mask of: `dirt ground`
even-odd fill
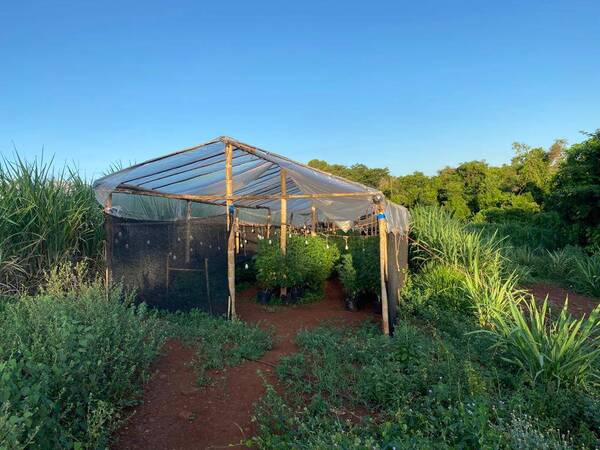
[[[570,312],[575,316],[580,316],[584,314],[588,315],[600,302],[600,300],[588,297],[575,293],[555,284],[547,283],[535,283],[525,287],[535,296],[537,300],[541,302],[547,295],[552,308],[558,312],[562,307],[567,296],[569,301],[568,306]]]
[[[299,330],[314,327],[326,320],[336,320],[351,324],[380,317],[372,314],[370,310],[351,312],[345,310],[341,285],[336,281],[327,283],[325,300],[306,305],[266,309],[252,300],[255,292],[251,290],[238,294],[237,305],[239,316],[249,322],[263,322],[274,327],[276,341],[273,349],[265,354],[259,362],[248,361],[240,365],[210,373],[215,383],[198,389],[193,369],[189,365],[195,352],[173,339],[166,344],[163,355],[155,362],[153,375],[144,388],[142,403],[135,408],[131,417],[115,437],[114,449],[214,449],[234,446],[243,447],[243,441],[254,435],[255,429],[251,420],[253,404],[261,398],[265,391],[261,374],[272,383],[275,378],[272,367],[282,356],[296,351],[294,338]]]

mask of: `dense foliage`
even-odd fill
[[[288,237],[285,256],[281,254],[278,240],[263,240],[259,241],[257,254],[255,259],[256,277],[260,287],[267,289],[273,289],[281,287],[302,287],[314,292],[321,292],[325,282],[331,275],[335,265],[339,258],[338,248],[319,236],[306,236],[293,234]]]
[[[118,422],[121,409],[131,404],[140,391],[141,383],[163,340],[163,336],[156,315],[148,311],[144,305],[136,306],[117,288],[106,291],[100,283],[82,284],[76,289],[63,290],[55,281],[48,292],[32,297],[5,299],[0,306],[0,447],[13,449],[26,448],[106,448],[108,437]]]
[[[52,170],[52,161],[36,160],[29,163],[18,158],[14,161],[0,161],[0,242],[0,292],[11,292],[31,290],[49,269],[63,262],[88,258],[94,262],[99,262],[103,246],[102,212],[94,197],[91,186],[74,171],[67,167],[58,173]]]

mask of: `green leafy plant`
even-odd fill
[[[600,252],[591,256],[585,256],[573,259],[574,267],[570,274],[569,280],[574,284],[576,289],[584,294],[595,297],[600,297]]]
[[[198,310],[193,310],[188,313],[166,313],[162,316],[169,324],[169,333],[180,338],[189,345],[195,347],[196,353],[193,363],[197,376],[198,384],[203,385],[211,381],[208,370],[237,365],[247,359],[252,360],[260,358],[264,353],[272,348],[272,337],[273,333],[271,329],[246,323],[238,320],[227,320],[221,317],[215,317]]]
[[[493,320],[495,327],[490,333],[497,339],[496,346],[501,348],[504,354],[503,359],[526,373],[531,383],[548,383],[553,382],[559,385],[583,385],[598,384],[597,363],[600,357],[600,306],[595,308],[589,317],[574,319],[569,315],[566,301],[558,317],[554,320],[550,319],[547,297],[540,307],[532,297],[524,302],[524,309],[513,303],[509,304],[510,316],[496,315]]]
[[[359,286],[356,271],[354,267],[351,254],[345,254],[341,256],[340,262],[337,267],[337,271],[341,282],[347,295],[351,298],[355,298],[359,291]]]
[[[105,447],[109,436],[118,422],[121,410],[135,401],[149,367],[164,339],[164,333],[156,316],[143,305],[135,306],[130,296],[124,294],[118,286],[107,292],[98,281],[80,285],[77,290],[41,294],[34,297],[23,297],[5,301],[0,309],[0,413],[0,446],[8,448],[72,448],[76,446]]]

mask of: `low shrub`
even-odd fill
[[[197,376],[198,384],[203,385],[209,382],[210,378],[207,372],[212,369],[216,369],[239,364],[247,359],[251,360],[258,359],[267,351],[271,349],[273,344],[272,339],[273,334],[272,330],[262,328],[258,325],[253,325],[237,320],[228,320],[221,317],[216,317],[198,310],[193,310],[188,313],[164,313],[163,318],[169,323],[169,334],[180,338],[188,345],[195,347],[196,353],[193,364]]]
[[[321,237],[291,235],[287,240],[286,255],[282,255],[278,244],[273,241],[263,240],[259,242],[255,263],[256,271],[256,277],[260,287],[267,289],[274,289],[280,287],[305,287],[314,292],[321,292],[324,283],[331,275],[339,256],[339,251],[335,245],[331,245]]]
[[[267,395],[256,405],[255,418],[259,431],[253,442],[260,448],[284,449],[337,448],[519,448],[515,442],[530,448],[536,443],[548,446],[538,448],[575,448],[595,445],[600,430],[596,429],[595,417],[588,412],[598,404],[591,396],[575,391],[561,391],[560,398],[576,399],[570,410],[558,408],[558,397],[531,391],[520,375],[495,357],[495,351],[489,351],[487,337],[480,334],[464,334],[475,329],[459,316],[442,310],[454,323],[457,332],[451,334],[426,320],[408,318],[399,323],[393,338],[383,337],[377,327],[366,324],[359,328],[324,326],[297,334],[298,353],[282,358],[277,368],[278,390],[267,385]]]
[[[353,264],[352,255],[350,254],[345,254],[340,257],[340,262],[337,267],[337,270],[340,281],[344,287],[344,290],[347,296],[353,299],[358,295],[359,288],[356,271]]]
[[[583,294],[600,298],[600,252],[591,256],[585,256],[574,259],[574,269],[570,274],[569,281],[571,281],[576,289]]]
[[[132,404],[140,391],[142,381],[163,340],[164,336],[156,316],[143,305],[135,306],[131,297],[123,294],[119,287],[106,291],[99,282],[79,286],[76,291],[47,293],[32,297],[26,297],[5,301],[0,311],[0,412],[0,443],[3,448],[95,448],[106,447],[108,437],[120,417],[121,409]]]
[[[547,297],[540,307],[532,297],[524,302],[525,309],[514,303],[509,303],[510,318],[495,314],[493,330],[486,332],[492,334],[498,342],[494,345],[502,349],[503,359],[526,373],[531,383],[541,382],[546,385],[553,383],[559,386],[564,384],[588,386],[599,382],[598,372],[598,362],[600,358],[600,305],[589,316],[575,319],[569,315],[566,300],[558,318],[550,321]]]
[[[283,274],[284,260],[278,244],[274,241],[265,239],[258,242],[257,253],[255,260],[256,275],[256,279],[259,286],[264,289],[274,289],[281,286],[283,282]]]

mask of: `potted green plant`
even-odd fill
[[[257,293],[257,298],[259,302],[264,304],[268,303],[275,289],[281,286],[283,262],[283,259],[278,245],[264,240],[259,242],[255,262],[256,278],[259,289]]]
[[[346,292],[345,305],[346,309],[350,311],[357,311],[357,305],[356,298],[359,291],[359,287],[357,278],[357,274],[353,264],[353,259],[351,254],[343,254],[341,258],[340,262],[337,268],[340,280],[344,288],[345,294]]]

